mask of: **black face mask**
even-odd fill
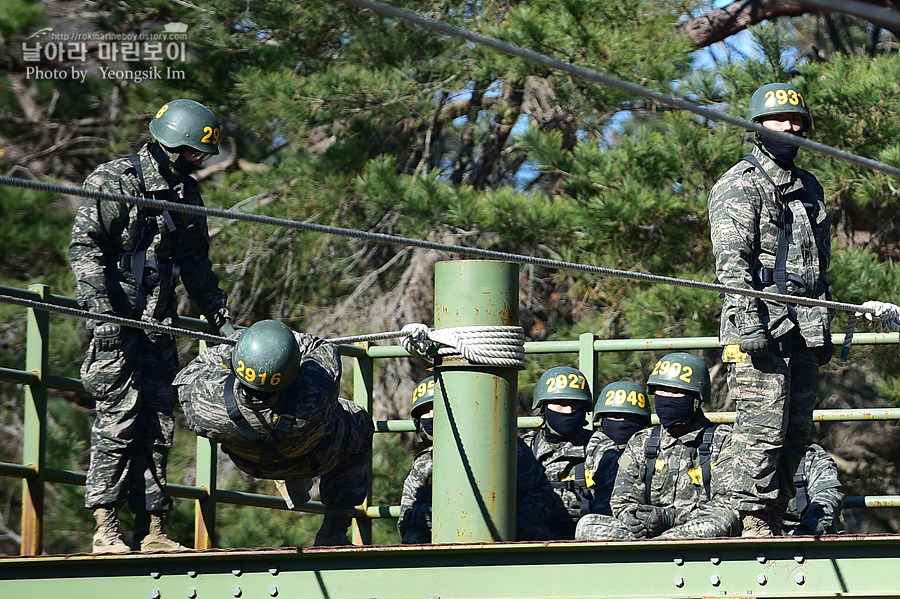
[[[181,177],[185,177],[195,171],[197,167],[185,158],[184,154],[182,152],[172,165],[174,173]]]
[[[625,445],[634,434],[646,427],[643,423],[631,420],[613,420],[607,417],[602,417],[602,429],[605,434],[612,439],[617,446]]]
[[[694,417],[696,413],[695,404],[696,395],[686,395],[679,397],[667,397],[655,395],[655,404],[656,412],[663,427],[682,427],[688,424]]]
[[[433,440],[433,417],[429,418],[420,418],[420,423],[421,429],[425,437],[430,440]]]
[[[794,165],[794,160],[798,152],[799,148],[782,141],[769,137],[763,135],[759,135],[759,141],[765,151],[771,156],[778,166],[788,170]],[[801,132],[794,135],[802,136]]]
[[[586,410],[578,410],[569,414],[560,413],[545,408],[544,417],[547,425],[553,434],[566,439],[570,439],[577,435],[579,431],[583,429],[586,422]]]

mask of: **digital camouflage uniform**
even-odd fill
[[[301,363],[297,378],[286,388],[263,399],[248,398],[237,392],[239,383],[232,373],[232,347],[227,345],[218,345],[205,350],[179,373],[174,382],[178,389],[178,396],[191,430],[221,444],[223,450],[241,470],[257,478],[305,481],[318,476],[318,495],[327,508],[349,509],[362,503],[366,497],[368,464],[374,427],[371,417],[360,405],[338,397],[342,363],[336,346],[309,335],[293,332],[300,348]],[[253,438],[229,415],[223,397],[230,381],[242,419],[254,430]],[[279,437],[263,441],[275,428],[275,417],[293,419],[293,425]],[[237,331],[230,339],[238,340],[245,331]]]
[[[737,411],[734,432],[736,508],[743,512],[771,513],[783,510],[794,492],[791,477],[808,445],[820,363],[831,357],[830,324],[834,313],[822,307],[794,306],[738,295],[726,295],[721,316],[720,342],[725,348],[722,360],[728,364],[728,386]],[[724,286],[778,292],[772,277],[775,270],[779,228],[785,218],[788,241],[785,269],[788,276],[787,292],[801,295],[798,277],[806,283],[805,297],[831,299],[826,273],[830,260],[830,221],[825,209],[823,189],[811,174],[798,168],[788,171],[777,164],[755,145],[752,153],[781,191],[781,201],[767,178],[746,161],[739,162],[718,180],[709,195],[709,215],[718,279]],[[769,340],[769,353],[755,358],[739,351],[740,331],[762,326]]]
[[[803,480],[798,485],[798,495],[791,499],[783,523],[783,529],[786,534],[805,534],[818,535],[839,533],[841,528],[840,518],[844,496],[838,476],[837,464],[827,451],[817,444],[811,444],[800,464],[796,476]],[[802,499],[806,506],[801,510],[797,502]],[[801,485],[805,485],[804,493]]]
[[[543,427],[526,433],[521,437],[542,466],[558,498],[548,523],[554,539],[573,539],[577,521],[584,515],[590,513],[610,514],[609,499],[615,475],[615,466],[618,453],[612,441],[601,432],[591,433],[588,429],[581,430],[573,440],[562,439]],[[584,467],[584,483],[579,485],[577,471]],[[592,456],[589,450],[597,453]],[[607,453],[611,449],[616,453]]]
[[[738,515],[732,510],[730,491],[732,483],[731,462],[732,458],[731,427],[719,424],[713,436],[710,474],[710,499],[706,497],[697,449],[702,439],[702,429],[688,433],[679,438],[672,437],[666,429],[661,428],[660,447],[650,488],[650,505],[675,509],[674,525],[656,538],[702,538],[732,536],[739,531]],[[640,430],[629,441],[619,460],[619,467],[611,500],[612,516],[593,514],[585,515],[578,523],[576,538],[584,540],[619,539],[636,539],[621,520],[645,503],[645,448],[653,429]]]
[[[77,212],[68,253],[75,276],[79,302],[88,310],[168,325],[177,325],[175,286],[180,278],[192,298],[211,322],[224,321],[226,295],[220,288],[208,256],[209,236],[205,217],[145,210],[131,204],[85,198]],[[172,442],[175,392],[171,384],[178,366],[175,341],[170,336],[122,327],[120,350],[99,352],[93,339],[81,370],[84,387],[96,399],[96,416],[92,429],[91,463],[87,474],[85,503],[88,508],[123,504],[127,497],[133,511],[169,511],[172,501],[166,494],[166,461]],[[170,189],[147,145],[138,152],[146,192],[155,198],[192,205],[203,206],[195,179],[187,177]],[[140,181],[128,157],[101,164],[84,182],[85,189],[128,195],[142,195]],[[133,268],[132,257],[146,247],[145,269]]]
[[[516,540],[548,540],[552,538],[546,524],[556,497],[540,465],[521,439],[517,439],[516,529]],[[431,542],[430,516],[432,501],[433,449],[431,444],[417,454],[413,462],[410,472],[404,482],[397,526],[404,544]],[[429,513],[428,519],[422,516]]]

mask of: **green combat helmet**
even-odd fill
[[[253,324],[241,335],[232,351],[232,370],[242,384],[254,390],[266,392],[276,392],[286,388],[296,379],[299,370],[300,356],[298,344],[290,328],[276,320],[265,320]]]
[[[184,99],[177,99],[164,104],[156,113],[149,125],[150,131],[154,138],[167,148],[174,149],[185,146],[207,154],[215,155],[219,153],[218,147],[221,131],[219,121],[212,111],[202,104],[192,100]]]
[[[434,399],[434,389],[435,381],[433,376],[429,376],[423,380],[414,388],[412,396],[412,403],[410,409],[410,416],[415,419],[418,419],[419,415],[428,411],[428,408],[433,405]]]
[[[588,410],[593,402],[591,392],[585,375],[577,369],[563,366],[558,366],[549,369],[542,375],[537,384],[534,395],[532,408],[536,409],[543,403],[550,401],[563,400],[576,400],[586,403]]]
[[[680,389],[699,394],[701,402],[710,402],[711,388],[709,372],[705,363],[699,358],[691,354],[683,352],[674,352],[666,355],[656,363],[647,382],[647,390],[654,395],[657,387],[662,386]]]
[[[594,408],[593,418],[596,422],[601,416],[626,413],[638,415],[648,425],[651,420],[651,413],[647,391],[636,383],[629,381],[618,381],[606,385],[597,398]]]
[[[747,113],[747,120],[755,122],[762,120],[769,115],[780,114],[800,114],[803,120],[804,131],[810,131],[812,124],[812,118],[805,99],[799,90],[791,84],[783,83],[771,83],[761,87],[754,92],[750,100]]]

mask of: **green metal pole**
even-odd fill
[[[515,532],[516,450],[516,406],[517,372],[515,368],[475,365],[460,356],[446,356],[436,362],[432,539],[435,543],[462,543],[513,540]],[[491,261],[449,261],[437,263],[435,270],[435,329],[469,326],[503,326],[518,325],[518,268],[517,264]]]
[[[196,500],[195,509],[195,524],[194,545],[196,549],[210,549],[215,547],[215,529],[217,493],[217,443],[201,436],[196,437],[196,486],[207,490],[207,497]],[[207,343],[201,339],[198,343],[198,351],[203,352],[207,347]]]
[[[354,402],[362,406],[368,413],[372,415],[374,380],[374,360],[366,355],[357,357],[354,361],[353,380],[353,396]],[[351,533],[351,539],[354,544],[361,545],[370,545],[372,541],[372,520],[367,518],[354,517]],[[362,507],[366,510],[372,502],[372,483],[373,479],[372,470],[372,455],[370,454],[368,466],[367,487],[367,497]],[[367,352],[370,344],[367,342],[357,344]]]
[[[27,323],[26,370],[38,377],[37,383],[25,386],[24,423],[25,430],[22,463],[34,469],[38,474],[23,481],[23,495],[21,549],[22,555],[39,555],[42,551],[42,533],[44,509],[47,411],[47,388],[49,333],[49,312],[27,309]],[[43,300],[49,293],[49,287],[45,285],[31,285],[28,289],[39,294]]]
[[[592,399],[596,398],[599,391],[598,386],[597,355],[594,349],[594,343],[596,336],[592,333],[584,333],[579,336],[579,369],[585,376],[587,380],[589,388],[592,394]]]

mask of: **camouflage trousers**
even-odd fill
[[[735,535],[737,531],[732,523],[733,517],[724,517],[722,508],[707,506],[700,507],[691,513],[690,518],[682,524],[676,525],[654,538],[663,539],[678,539],[722,537]],[[576,528],[575,538],[579,540],[637,540],[646,537],[638,537],[629,530],[622,521],[613,516],[598,514],[587,514],[580,519]]]
[[[177,348],[170,336],[162,336],[154,343],[142,332],[132,329],[122,328],[122,348],[109,352],[98,352],[93,339],[81,369],[81,377],[85,388],[96,400],[96,414],[91,433],[91,452],[86,484],[85,505],[90,509],[105,505],[123,505],[127,500],[133,512],[171,510],[172,500],[166,493],[166,465],[174,434],[173,409],[177,393],[172,385],[178,364]]]
[[[819,371],[819,351],[803,347],[791,349],[790,355],[783,357],[772,354],[745,362],[728,364],[728,387],[737,411],[733,432],[733,448],[734,506],[736,510],[751,512],[784,512],[789,501],[795,494],[793,475],[809,444]]]
[[[343,436],[325,436],[310,453],[297,457],[268,461],[264,467],[231,452],[223,444],[222,449],[241,470],[258,478],[294,480],[301,486],[311,479],[310,497],[314,500],[319,500],[328,507],[351,508],[361,504],[366,498],[369,465],[374,427],[371,417],[361,406],[345,399],[340,399],[340,405],[345,424]]]

